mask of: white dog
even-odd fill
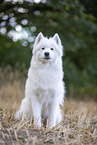
[[[41,127],[41,119],[43,118],[47,118],[48,116],[48,123],[49,127],[52,127],[59,123],[62,119],[62,116],[60,106],[61,105],[63,104],[64,96],[65,91],[64,90],[63,76],[62,65],[62,48],[61,41],[57,33],[52,37],[48,39],[49,38],[44,37],[42,33],[40,32],[36,38],[33,48],[33,55],[31,60],[31,64],[28,72],[28,76],[25,87],[25,98],[22,100],[20,108],[18,112],[16,112],[15,117],[17,119],[23,119],[27,118],[30,119],[31,117],[31,113],[34,118],[34,122],[35,126]]]

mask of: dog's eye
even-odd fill
[[[43,50],[46,48],[43,48],[45,47],[41,48]]]
[[[54,48],[51,48],[51,50],[54,50]]]

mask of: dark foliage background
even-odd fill
[[[38,2],[33,0],[0,0],[0,66],[3,67],[6,65],[11,65],[14,70],[18,64],[19,71],[25,63],[25,67],[28,69],[31,57],[31,51],[33,48],[33,43],[36,36],[40,31],[46,36],[53,36],[56,32],[60,35],[64,49],[63,65],[64,71],[64,79],[66,84],[67,92],[67,96],[74,97],[91,97],[97,99],[97,1],[95,0],[55,0],[42,0]]]

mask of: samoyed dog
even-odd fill
[[[63,48],[61,44],[61,41],[58,34],[57,33],[52,37],[48,39],[46,36],[45,38],[41,32],[40,32],[36,38],[35,42],[33,46],[33,55],[31,61],[30,67],[28,73],[28,77],[26,81],[25,90],[25,98],[22,100],[21,105],[19,111],[16,112],[15,117],[17,119],[30,119],[32,114],[34,121],[34,125],[41,128],[42,124],[41,122],[42,118],[47,118],[48,116],[48,126],[51,127],[52,127],[59,123],[62,119],[62,115],[60,107],[61,104],[62,106],[64,99],[64,95],[65,93],[63,80],[62,61],[62,54],[63,54],[62,50]]]

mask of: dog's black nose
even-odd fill
[[[45,56],[49,56],[49,52],[45,52]]]

